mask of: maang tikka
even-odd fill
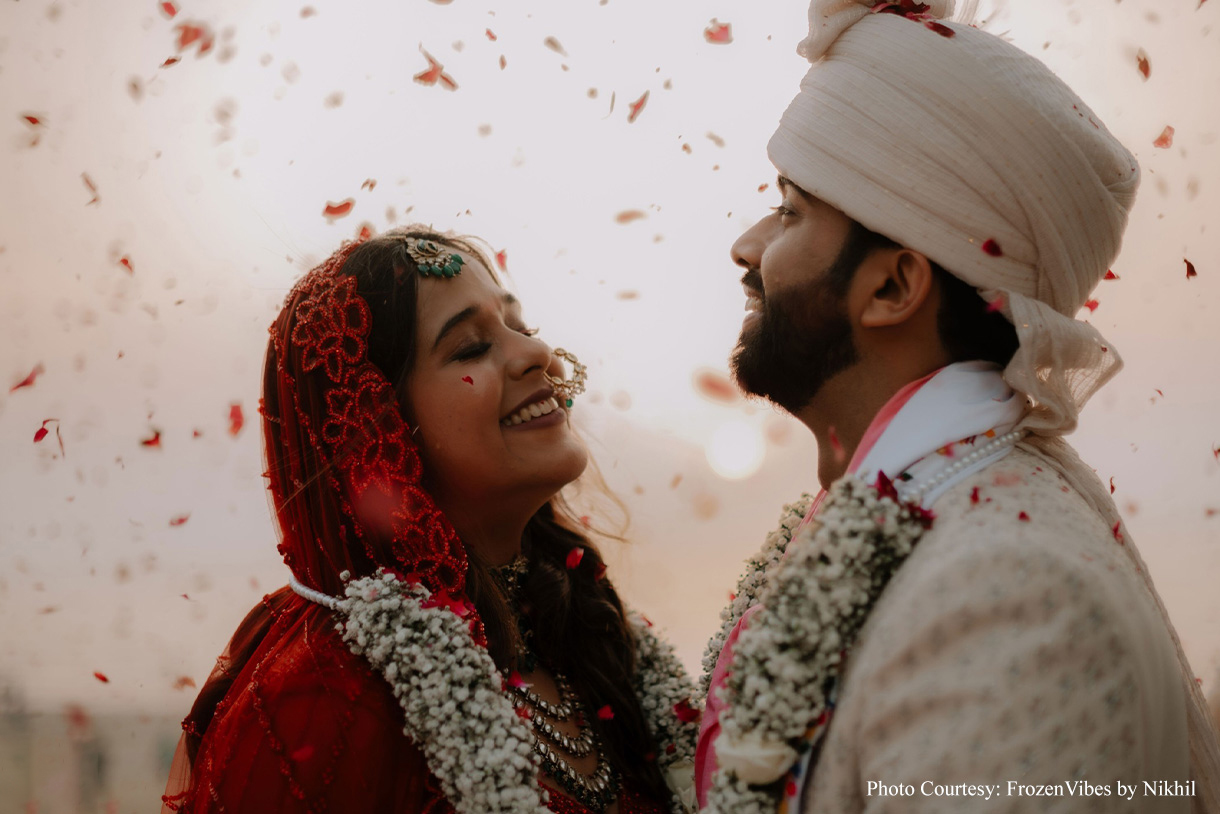
[[[563,399],[565,407],[572,408],[576,396],[584,393],[587,376],[587,368],[578,361],[576,356],[561,348],[555,348],[552,354],[570,363],[572,367],[572,375],[568,380],[546,374],[547,381],[554,387],[556,396]]]
[[[405,241],[408,253],[417,266],[420,276],[425,277],[451,278],[459,275],[465,260],[457,253],[447,252],[445,247],[432,240],[407,237]]]

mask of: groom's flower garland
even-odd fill
[[[698,697],[707,698],[712,673],[730,634],[747,610],[758,603],[763,589],[775,567],[780,563],[793,535],[812,505],[814,497],[803,493],[796,502],[784,506],[777,528],[768,534],[760,551],[746,562],[746,568],[737,585],[730,602],[721,612],[722,627],[709,641],[702,660],[703,672],[698,689]]]
[[[334,605],[346,617],[337,626],[352,652],[365,657],[383,674],[404,712],[406,733],[423,751],[429,770],[439,779],[442,792],[459,814],[480,814],[488,811],[537,814],[548,811],[529,725],[517,713],[489,652],[475,642],[465,618],[469,605],[440,600],[421,584],[402,581],[387,572],[346,583],[346,597]],[[652,732],[661,748],[656,760],[663,773],[693,759],[698,719],[686,713],[694,689],[671,649],[637,624],[637,691]],[[674,812],[683,811],[677,799],[686,790],[675,789]]]
[[[901,502],[891,482],[881,474],[875,487],[853,475],[842,478],[832,486],[817,519],[788,545],[789,552],[767,582],[761,596],[762,606],[735,643],[728,680],[720,692],[725,703],[717,749],[720,766],[708,794],[708,809],[719,814],[775,812],[785,792],[782,778],[798,759],[810,730],[826,722],[828,695],[838,678],[845,656],[881,592],[932,521],[932,515],[913,502]]]

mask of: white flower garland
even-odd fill
[[[716,745],[720,766],[708,794],[708,812],[762,814],[776,811],[784,792],[782,778],[807,746],[806,736],[828,710],[827,694],[839,676],[842,661],[881,592],[929,524],[931,516],[914,503],[900,503],[890,487],[887,495],[853,475],[840,479],[831,488],[818,521],[807,527],[788,545],[789,553],[760,592],[762,606],[735,643],[729,677],[719,695],[726,705],[720,718],[721,734]]]
[[[346,618],[337,626],[352,652],[365,657],[384,675],[405,714],[405,734],[422,748],[428,767],[438,778],[443,793],[459,814],[545,812],[547,795],[539,780],[540,771],[529,725],[517,714],[489,652],[475,643],[467,621],[443,604],[433,602],[426,586],[401,582],[391,574],[381,573],[346,583],[346,598],[333,604]],[[690,704],[694,688],[670,646],[651,633],[646,622],[633,620],[637,651],[636,689],[652,735],[661,748],[656,761],[672,782],[683,777],[682,763],[692,764],[699,719],[681,720],[682,703]],[[693,772],[688,782],[674,788],[674,814],[685,812],[681,799],[693,798]]]
[[[810,509],[814,499],[810,494],[803,494],[796,502],[784,506],[777,528],[768,534],[760,551],[747,561],[745,571],[741,577],[729,605],[722,610],[720,616],[722,623],[720,630],[709,640],[702,662],[703,672],[698,689],[698,698],[707,698],[712,673],[730,634],[746,611],[757,603],[770,574],[781,561],[794,532]]]

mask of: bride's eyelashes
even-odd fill
[[[482,341],[477,341],[460,346],[449,360],[458,362],[475,360],[483,356],[492,346],[492,342]],[[539,327],[514,329],[528,337],[534,337],[540,332]]]

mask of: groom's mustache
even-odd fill
[[[756,294],[759,298],[764,298],[763,285],[760,272],[757,268],[749,268],[741,278],[742,284]]]

